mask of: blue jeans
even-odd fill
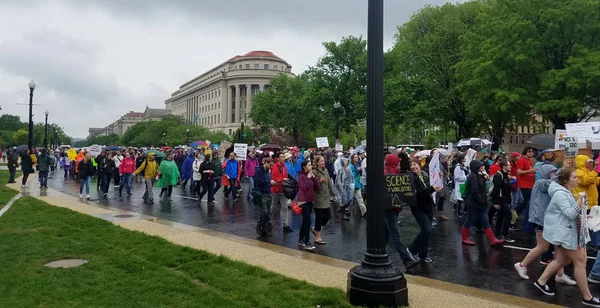
[[[420,227],[420,232],[415,238],[408,249],[412,252],[411,253],[416,254],[421,258],[426,258],[428,253],[428,245],[431,232],[432,228],[433,213],[425,211],[421,209],[415,207],[411,207],[411,211],[416,220]]]
[[[594,278],[592,279],[600,280],[600,252],[599,255],[596,256],[596,260],[592,269],[589,275],[589,277]]]
[[[398,213],[394,210],[386,210],[385,213],[384,220],[387,228],[386,233],[386,244],[391,236],[392,243],[399,254],[404,264],[407,264],[411,259],[408,253],[406,246],[403,244],[400,231],[398,224]]]
[[[512,207],[513,211],[522,201],[523,203],[523,197],[522,193],[520,189],[517,189],[517,191],[512,191]]]
[[[15,182],[16,168],[14,167],[10,168],[9,166],[9,171],[10,175],[9,179],[9,183],[11,183]]]
[[[121,176],[120,185],[121,183],[119,190],[120,188],[120,192],[122,192],[123,187],[126,186],[127,193],[130,193],[131,191],[131,186],[132,174],[130,173],[123,173]]]
[[[467,229],[472,227],[476,222],[481,222],[481,226],[482,226],[484,230],[490,228],[489,222],[488,219],[487,211],[482,209],[476,209],[468,206],[467,211],[467,217],[463,226],[463,227],[468,228]]]
[[[252,194],[254,187],[254,178],[251,176],[249,176],[248,178],[249,184],[249,186],[247,196],[248,197],[252,196]]]
[[[47,187],[48,177],[49,172],[47,171],[39,171],[39,176],[40,186],[43,187]]]
[[[86,191],[86,195],[89,195],[90,191],[90,186],[91,176],[88,176],[84,178],[80,178],[80,182],[79,189],[80,194],[82,194],[84,185],[85,184]]]

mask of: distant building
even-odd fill
[[[131,111],[126,114],[122,116],[117,120],[106,127],[102,128],[89,128],[89,136],[93,137],[96,136],[107,136],[112,134],[116,134],[121,137],[128,129],[137,123],[143,120],[144,113]]]
[[[149,108],[147,105],[146,108],[143,114],[143,121],[147,121],[160,120],[165,117],[165,116],[170,114],[170,111],[166,109],[157,109]]]
[[[184,84],[165,101],[166,109],[171,111],[171,114],[182,117],[186,123],[200,125],[215,131],[220,131],[231,134],[240,127],[242,121],[251,125],[250,113],[254,96],[260,91],[264,91],[271,79],[279,74],[284,74],[292,77],[296,76],[291,72],[291,65],[271,52],[267,51],[252,51],[240,56],[236,56],[220,64],[208,71]]]

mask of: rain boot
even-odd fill
[[[462,237],[462,243],[468,245],[475,245],[475,243],[473,241],[469,240],[468,235],[469,237],[470,229],[468,228],[462,227],[461,231]]]
[[[500,240],[495,237],[491,228],[488,228],[484,230],[485,234],[489,241],[492,246],[500,245],[504,243],[504,240]]]

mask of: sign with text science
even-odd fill
[[[577,137],[569,136],[564,136],[563,140],[565,144],[565,156],[568,157],[575,157],[578,155],[579,149],[578,143],[578,139]]]
[[[385,210],[394,209],[406,206],[416,206],[416,194],[413,185],[413,173],[399,173],[401,174],[389,175],[384,175],[385,179],[385,194],[384,198]]]

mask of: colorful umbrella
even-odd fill
[[[190,146],[197,147],[195,148],[200,147],[208,147],[209,145],[204,141],[195,141],[191,143]]]
[[[155,154],[157,158],[166,158],[166,154],[164,152],[157,150],[149,150],[144,153],[147,155],[151,154],[149,153],[153,153]]]

